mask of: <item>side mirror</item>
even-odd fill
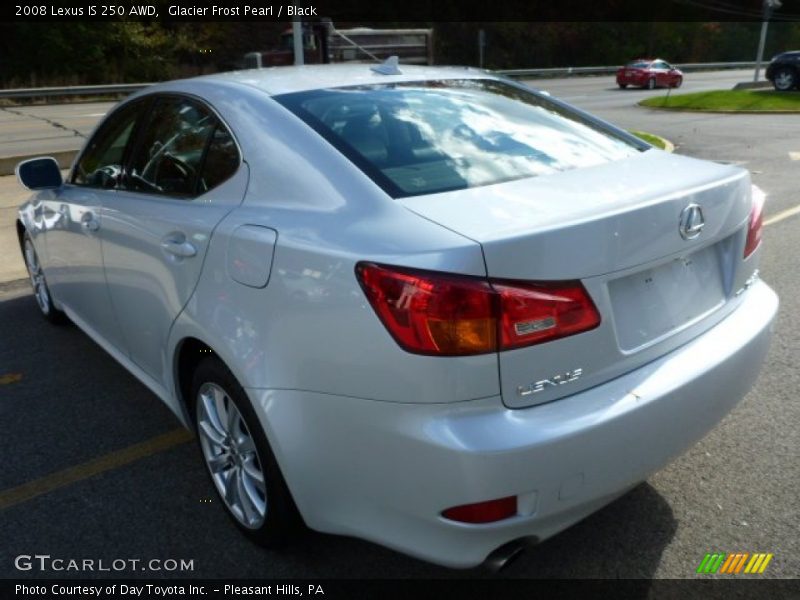
[[[21,185],[30,190],[53,189],[59,188],[63,183],[60,169],[58,164],[54,158],[50,157],[41,157],[24,161],[18,164],[15,170],[17,178]]]

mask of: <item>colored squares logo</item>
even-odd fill
[[[712,574],[716,573],[727,574],[763,574],[775,554],[769,553],[755,553],[741,552],[739,553],[707,553],[696,570],[698,574]]]

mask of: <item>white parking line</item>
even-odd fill
[[[789,151],[791,152],[788,152],[790,160],[796,161],[800,161],[800,152],[795,152]]]
[[[771,225],[781,221],[785,219],[800,213],[800,205],[791,208],[783,211],[769,218],[764,221],[764,226]]]

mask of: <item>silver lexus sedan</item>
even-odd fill
[[[520,84],[478,70],[419,67],[377,68],[359,64],[250,70],[154,85],[122,102],[100,123],[64,181],[53,159],[35,159],[18,165],[18,179],[35,193],[19,210],[18,236],[39,308],[47,320],[73,322],[162,399],[186,426],[196,430],[200,454],[229,516],[247,536],[268,546],[286,542],[302,523],[318,531],[357,536],[442,565],[467,568],[514,551],[522,540],[545,540],[626,492],[700,439],[732,409],[754,383],[767,351],[779,299],[758,276],[764,195],[741,168],[665,153],[596,118]]]

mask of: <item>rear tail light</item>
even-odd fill
[[[371,304],[383,323],[399,344],[408,351],[422,354],[457,355],[486,353],[496,349],[496,299],[488,282],[480,279],[393,268],[363,263],[356,268],[362,286]]]
[[[756,186],[752,186],[752,206],[748,226],[746,242],[743,255],[745,259],[752,254],[758,247],[762,239],[763,223],[763,211],[766,195],[761,189]]]
[[[505,283],[495,282],[492,286],[500,298],[500,314],[499,341],[500,349],[508,349],[526,346],[567,336],[592,329],[599,325],[600,317],[595,306],[580,282],[544,283]]]
[[[512,496],[473,504],[462,505],[450,508],[442,512],[442,516],[450,520],[466,523],[479,524],[499,521],[513,516],[517,514],[517,501],[515,496]]]
[[[400,346],[412,353],[445,356],[459,356],[487,353],[532,345],[586,331],[600,325],[600,316],[580,281],[536,283],[490,280],[473,277],[360,263],[356,270],[362,288],[381,321]]]

